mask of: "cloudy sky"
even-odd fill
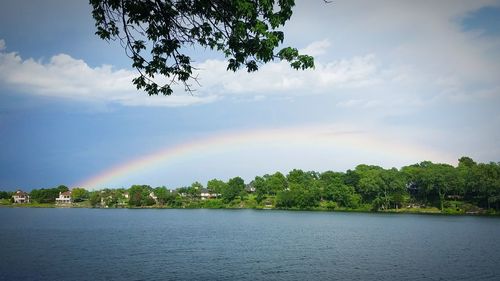
[[[201,84],[192,95],[179,90],[171,97],[151,97],[135,90],[130,81],[136,74],[118,43],[98,40],[87,1],[50,0],[46,1],[7,0],[0,10],[0,189],[11,190],[20,187],[27,190],[58,185],[97,187],[127,187],[134,183],[176,187],[213,178],[227,179],[238,175],[249,181],[256,175],[299,168],[306,170],[345,170],[361,163],[398,167],[426,160],[455,164],[460,156],[467,155],[480,162],[500,161],[500,1],[334,1],[330,5],[320,1],[298,1],[292,18],[285,28],[285,43],[315,57],[315,70],[294,71],[286,63],[274,62],[261,67],[258,73],[226,72],[226,60],[218,53],[196,49],[187,50],[195,60]]]

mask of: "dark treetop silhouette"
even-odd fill
[[[90,0],[93,9],[92,13],[97,29],[96,34],[105,40],[118,40],[124,48],[127,55],[132,61],[132,65],[140,74],[132,80],[138,89],[142,89],[150,95],[170,95],[173,91],[171,85],[181,82],[186,91],[192,92],[192,81],[197,82],[197,78],[193,73],[192,58],[185,53],[185,47],[196,46],[221,51],[228,59],[227,70],[235,71],[244,66],[248,72],[258,71],[259,65],[276,59],[287,60],[293,69],[305,69],[314,67],[314,58],[307,55],[300,55],[297,49],[288,47],[277,50],[284,39],[284,33],[279,30],[292,15],[292,9],[295,4],[295,0],[180,0],[176,1],[154,0],[145,1],[125,0]],[[160,83],[158,77],[167,78],[166,82]]]

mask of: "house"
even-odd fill
[[[215,198],[220,194],[212,193],[206,188],[202,188],[200,191],[200,196],[202,200],[210,199],[211,198]]]
[[[200,195],[202,200],[206,200],[206,199],[210,198],[211,195],[208,189],[204,188],[203,187],[200,191]]]
[[[19,190],[17,190],[12,197],[13,197],[14,203],[30,203],[30,198],[29,194],[23,191]]]
[[[250,183],[251,184],[247,184],[245,187],[245,191],[248,193],[254,193],[256,190],[254,186]]]
[[[129,193],[127,192],[125,192],[121,195],[123,196],[118,196],[117,208],[118,207],[124,207],[128,205],[129,201]]]
[[[63,192],[59,192],[59,196],[60,197],[56,198],[56,204],[68,204],[72,203],[71,195],[71,191],[67,191]]]
[[[158,203],[158,197],[153,193],[155,192],[150,192],[149,197],[153,199],[155,202],[156,203]]]
[[[108,208],[110,204],[114,201],[113,199],[113,195],[110,193],[105,191],[101,191],[101,207],[103,207]]]

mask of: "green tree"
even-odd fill
[[[332,201],[336,202],[337,203],[341,206],[348,208],[357,208],[359,205],[361,200],[361,196],[355,192],[355,191],[354,187],[345,185],[346,184],[342,184],[338,186],[333,190],[333,196]]]
[[[312,56],[300,55],[295,48],[288,47],[276,50],[284,39],[284,33],[279,29],[291,18],[295,0],[269,0],[263,1],[241,0],[222,0],[218,1],[198,0],[154,1],[114,0],[90,0],[93,16],[97,30],[96,34],[103,40],[119,40],[132,62],[132,66],[139,72],[139,77],[132,79],[138,89],[143,89],[150,95],[170,95],[173,91],[171,87],[172,83],[182,82],[186,90],[191,91],[191,81],[195,81],[191,57],[186,54],[186,47],[198,46],[218,51],[225,55],[228,60],[227,70],[235,71],[244,66],[248,72],[257,71],[260,64],[277,59],[289,61],[293,69],[303,69],[315,67]],[[162,85],[157,84],[156,76],[163,76],[170,80]]]
[[[472,158],[465,156],[462,157],[458,159],[459,162],[458,167],[462,167],[471,168],[477,165],[477,164]]]
[[[419,201],[423,203],[427,203],[429,193],[425,184],[424,179],[424,170],[421,164],[413,164],[413,165],[402,167],[401,170],[402,175],[405,179],[407,189],[411,197],[415,200]]]
[[[297,187],[291,187],[291,191],[293,196],[295,200],[296,206],[300,208],[305,209],[317,206],[319,204],[320,198],[319,194],[318,189],[306,188],[301,186],[300,189],[297,185]]]
[[[455,193],[458,188],[460,188],[460,177],[457,169],[448,164],[436,164],[429,161],[424,161],[419,164],[413,165],[410,167],[401,169],[406,173],[410,175],[411,182],[410,185],[415,185],[419,193],[424,195],[425,201],[429,198],[433,199],[434,202],[439,202],[440,209],[443,210],[446,196],[451,193]]]
[[[358,185],[360,178],[359,174],[356,171],[348,169],[344,175],[344,177],[343,175],[344,184],[354,187],[356,190],[358,187]]]
[[[91,206],[95,207],[101,204],[101,192],[99,191],[92,191],[94,192],[90,192],[89,199]]]
[[[154,189],[154,193],[157,198],[158,204],[161,205],[165,205],[165,204],[168,200],[169,202],[170,192],[165,186],[161,186],[163,187],[158,187]]]
[[[477,163],[469,157],[464,156],[459,159],[458,167],[457,167],[460,179],[461,186],[458,194],[462,194],[466,199],[467,197],[471,198],[473,195],[476,188],[478,182],[477,173]]]
[[[382,167],[361,164],[355,168],[355,172],[358,176],[359,180],[357,184],[357,192],[361,195],[364,202],[370,202],[379,196],[381,191],[381,187],[385,184],[381,176],[383,169]]]
[[[279,172],[275,172],[274,174],[270,175],[264,175],[265,182],[267,191],[268,194],[272,195],[276,195],[278,192],[286,190],[288,187],[288,183],[286,178],[283,174]]]
[[[107,188],[103,190],[101,190],[100,194],[101,202],[104,207],[115,207],[118,205],[120,194],[117,190],[113,189],[109,189]]]
[[[236,197],[241,195],[241,193],[245,191],[244,190],[245,186],[244,181],[241,177],[237,177],[230,179],[227,184],[227,187],[223,190],[221,195],[224,202],[227,203],[231,202],[232,200],[236,199]]]
[[[203,185],[199,182],[195,181],[197,182],[192,183],[190,187],[193,189],[199,190],[203,189]]]
[[[380,176],[383,183],[380,187],[378,196],[383,202],[382,206],[385,208],[390,208],[392,204],[397,208],[404,202],[407,194],[405,180],[403,174],[399,172],[396,168],[385,170],[379,170]]]
[[[305,186],[311,186],[315,180],[319,178],[319,174],[316,172],[311,171],[307,172],[305,172],[299,169],[294,169],[288,173],[286,177],[288,184],[288,188],[292,184],[299,184]]]
[[[60,192],[64,192],[69,190],[68,189],[67,187],[63,185],[57,187],[45,189],[46,188],[37,189],[33,189],[30,193],[31,199],[37,202],[42,203],[54,203],[56,198],[58,197]]]
[[[193,199],[199,199],[201,195],[201,189],[203,189],[203,185],[202,184],[198,182],[195,182],[191,184],[191,186],[181,189],[182,193],[184,193],[188,198]]]
[[[310,171],[309,172],[305,172],[299,169],[294,169],[288,173],[286,177],[287,181],[287,189],[277,193],[276,204],[279,207],[290,208],[288,207],[308,208],[319,205],[320,195],[320,191],[318,179],[319,179],[319,173]]]
[[[11,198],[13,194],[13,192],[4,191],[0,191],[0,199],[11,199]]]
[[[491,208],[491,204],[495,204],[497,210],[500,199],[500,164],[492,162],[487,164],[481,163],[477,165],[476,170],[477,182],[476,187],[478,196],[484,205],[489,209]]]
[[[281,208],[291,208],[296,206],[297,204],[296,202],[294,193],[289,190],[285,190],[280,192],[279,192],[276,197],[276,207]]]
[[[216,194],[218,195],[222,193],[223,191],[227,186],[227,185],[224,181],[216,179],[212,179],[207,182],[207,188],[211,193]]]
[[[253,179],[252,184],[255,189],[256,199],[257,203],[261,203],[265,198],[267,194],[269,194],[268,184],[267,186],[266,181],[263,177],[257,176],[256,176],[254,180]]]
[[[290,208],[294,207],[299,208],[306,209],[317,206],[319,203],[320,196],[318,190],[320,189],[308,188],[300,184],[294,183],[290,183],[290,189],[279,192],[276,197],[276,206],[282,208]]]
[[[71,193],[71,197],[74,202],[80,202],[88,198],[88,192],[86,189],[82,188],[73,188]]]
[[[341,173],[331,171],[327,171],[321,174],[320,173],[319,182],[320,190],[322,199],[327,200],[333,201],[335,197],[335,193],[338,189],[343,187],[344,186],[345,186],[343,179],[343,174]]]
[[[59,191],[57,192],[64,192],[69,191],[69,188],[67,186],[63,185],[59,185],[58,187],[55,188]]]
[[[128,189],[129,195],[129,205],[137,207],[142,206],[150,206],[155,204],[155,203],[154,199],[149,195],[152,193],[153,189],[148,185],[133,185]]]
[[[439,197],[440,205],[440,209],[443,210],[444,206],[444,202],[447,195],[454,192],[454,189],[460,184],[458,175],[457,171],[453,166],[446,164],[437,164],[431,172],[432,176],[431,177],[432,181],[431,183],[437,192]]]

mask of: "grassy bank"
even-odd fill
[[[109,207],[103,206],[92,206],[89,201],[85,201],[76,203],[59,205],[52,203],[38,203],[34,202],[26,204],[15,204],[8,201],[0,201],[0,207],[25,208],[96,208],[117,209],[121,208],[136,209],[244,209],[267,210],[311,211],[330,212],[351,212],[374,213],[413,214],[451,215],[473,215],[500,216],[500,213],[493,211],[495,210],[488,211],[480,209],[474,206],[469,206],[462,202],[454,202],[453,207],[441,210],[435,207],[419,207],[399,208],[380,210],[373,210],[370,204],[361,205],[357,208],[350,208],[333,206],[327,202],[321,202],[321,204],[315,207],[305,208],[300,208],[296,207],[290,208],[282,208],[267,204],[260,204],[253,200],[243,200],[237,199],[225,204],[221,199],[186,201],[176,205],[159,205],[157,204],[149,206],[134,206],[122,205]]]

